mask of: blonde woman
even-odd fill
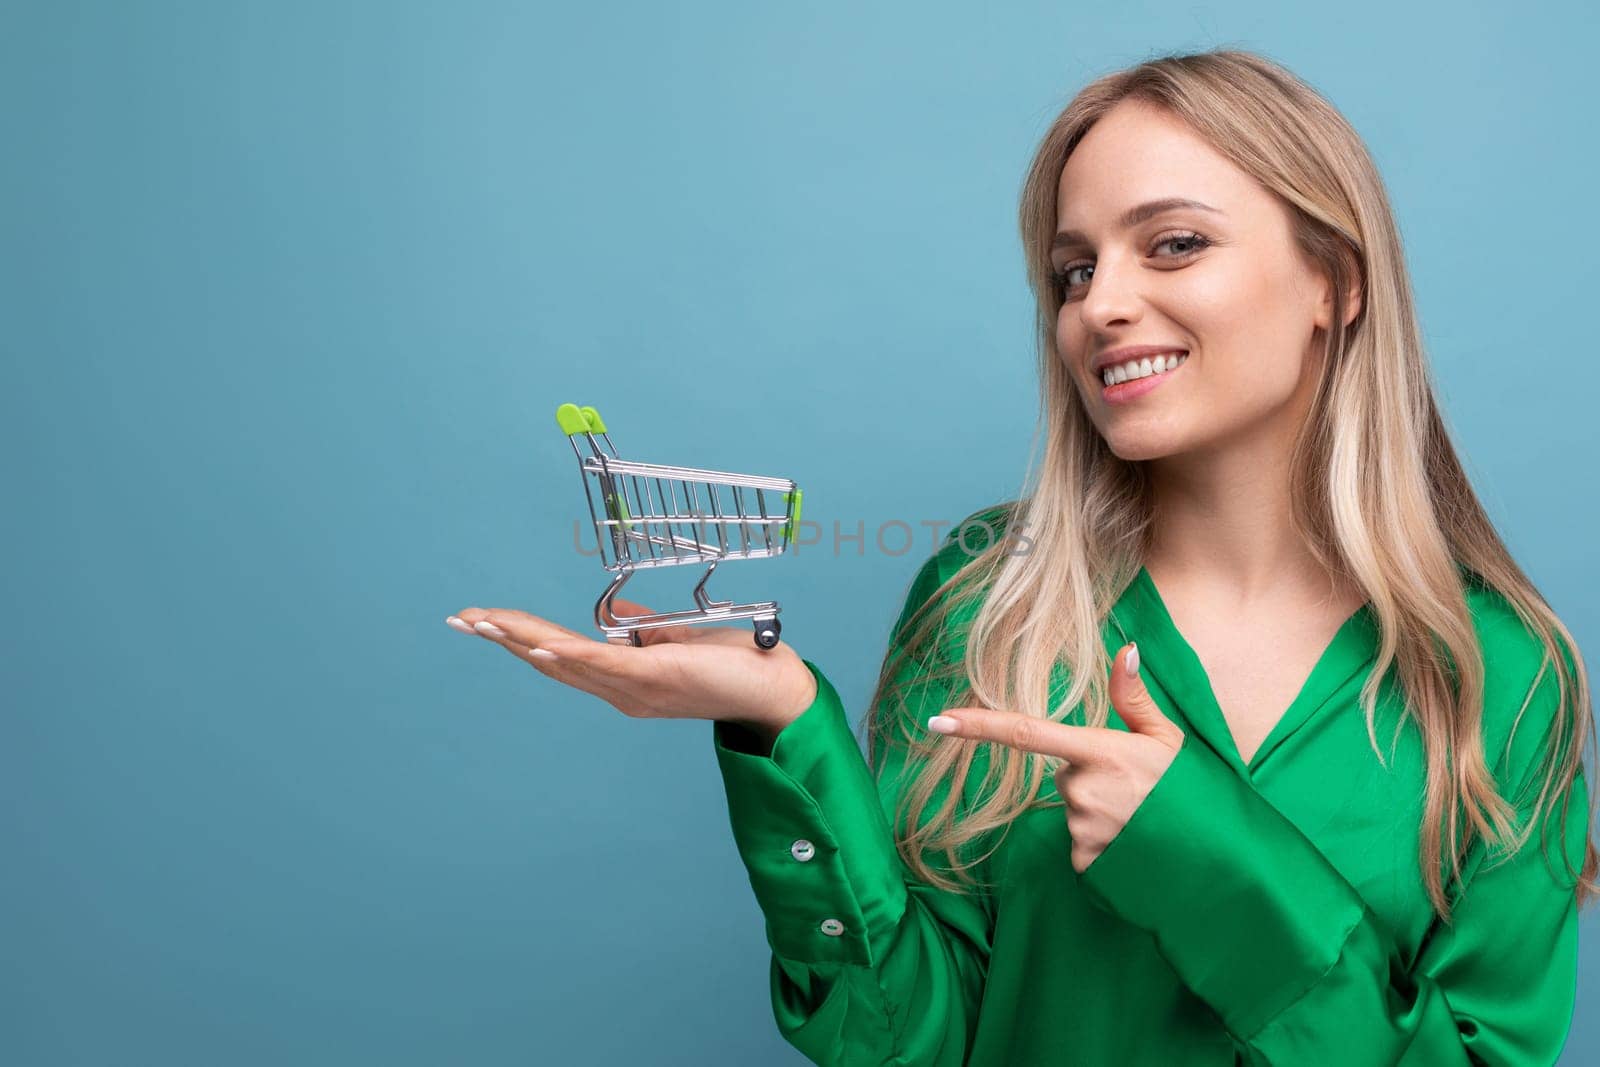
[[[606,645],[519,611],[468,609],[450,625],[487,636],[552,678],[599,696],[630,716],[710,718],[736,841],[767,923],[772,1004],[780,1033],[817,1064],[1540,1064],[1556,1060],[1573,1016],[1579,907],[1599,890],[1581,744],[1594,733],[1586,670],[1571,635],[1506,551],[1458,464],[1433,392],[1394,218],[1362,140],[1327,101],[1277,64],[1231,50],[1156,59],[1096,80],[1077,95],[1044,136],[1023,187],[1020,230],[1039,313],[1042,437],[1023,496],[970,517],[920,569],[894,630],[869,710],[865,760],[828,678],[784,644],[762,653],[743,628],[648,631],[644,648]]]

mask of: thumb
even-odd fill
[[[1136,643],[1131,642],[1119,649],[1113,663],[1110,687],[1111,702],[1131,732],[1151,737],[1175,749],[1181,745],[1184,735],[1183,731],[1167,717],[1155,703],[1138,672],[1140,661]]]
[[[610,603],[623,615],[636,615],[653,614],[652,609],[640,603],[620,597],[614,597]]]
[[[689,626],[680,626],[656,627],[634,631],[638,637],[640,644],[646,646],[686,640],[689,636]],[[656,614],[652,609],[641,603],[620,597],[614,597],[611,602],[613,614],[624,618]]]
[[[674,643],[683,644],[750,644],[750,639],[748,631],[734,631],[725,627],[712,628],[685,623],[681,624],[640,629],[635,631],[643,646]],[[611,602],[615,613],[626,617],[656,614],[650,607],[632,600],[616,597]]]

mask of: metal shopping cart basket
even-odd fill
[[[753,619],[756,645],[766,650],[779,641],[778,602],[739,603],[709,600],[704,587],[723,560],[764,558],[781,554],[792,541],[799,524],[802,492],[791,480],[621,460],[596,409],[567,403],[559,406],[555,415],[577,456],[604,569],[616,575],[595,606],[595,621],[609,640],[641,645],[640,630],[675,625]],[[693,590],[696,609],[618,617],[611,602],[634,571],[647,568],[700,564],[707,568]],[[580,444],[580,436],[588,445],[588,455]]]

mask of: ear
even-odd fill
[[[1344,327],[1348,327],[1362,310],[1364,299],[1364,275],[1352,254],[1346,276],[1348,280],[1348,291],[1346,295],[1343,322]]]
[[[1362,309],[1364,283],[1363,272],[1354,251],[1346,246],[1339,249],[1347,291],[1345,295],[1343,314],[1343,324],[1347,328]],[[1315,324],[1326,332],[1329,328],[1331,319],[1333,299],[1333,283],[1324,271],[1320,274],[1322,291]]]

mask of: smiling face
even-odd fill
[[[1292,243],[1290,211],[1281,201],[1168,114],[1143,102],[1123,101],[1097,121],[1072,152],[1062,172],[1057,195],[1057,230],[1078,236],[1052,249],[1052,266],[1063,301],[1056,324],[1056,348],[1098,429],[1116,454],[1125,459],[1150,459],[1201,452],[1243,442],[1282,442],[1302,421],[1315,385],[1318,328],[1329,328],[1329,286]],[[1187,350],[1185,361],[1163,376],[1106,390],[1093,365],[1103,354],[1129,345]],[[1206,205],[1174,208],[1127,225],[1131,208],[1177,197]]]

